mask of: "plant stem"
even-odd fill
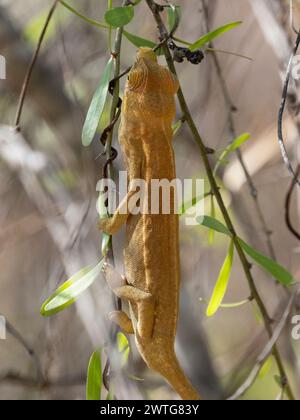
[[[256,186],[249,171],[241,150],[237,149],[235,152],[244,173],[245,178],[247,182],[250,194],[253,200],[257,215],[266,238],[266,242],[269,254],[272,259],[276,261],[276,256],[271,237],[272,232],[268,226],[260,203]],[[223,74],[222,68],[214,48],[214,44],[211,42],[209,46],[211,47],[211,52],[216,71],[221,87],[226,105],[228,109],[228,123],[229,133],[233,141],[237,136],[234,120],[233,113],[236,108],[231,98],[227,84]],[[208,21],[209,18],[208,13],[208,7],[205,2],[205,0],[202,0],[202,4],[205,20],[206,31],[209,32]]]
[[[109,26],[107,25],[85,16],[79,12],[63,0],[59,0],[60,4],[63,6],[78,17],[90,24],[97,27],[101,29],[109,29]]]
[[[52,18],[59,1],[60,0],[55,0],[48,13],[46,20],[39,38],[37,46],[31,61],[24,79],[20,96],[17,110],[15,118],[14,125],[17,129],[20,129],[20,123],[26,96],[31,78],[34,68],[38,58],[43,41]]]
[[[239,243],[237,235],[216,181],[207,155],[206,148],[194,121],[181,88],[180,86],[177,94],[181,109],[183,114],[192,134],[194,140],[199,147],[200,153],[212,191],[216,199],[228,229],[231,233],[234,244],[238,254],[246,276],[252,296],[257,304],[263,317],[265,328],[270,339],[273,335],[273,330],[271,324],[271,320],[267,310],[259,294],[250,270],[250,265]],[[153,0],[145,0],[149,7],[157,24],[161,39],[167,39],[168,33],[160,15],[160,11],[156,4]],[[273,345],[273,354],[276,361],[281,378],[287,382],[287,377],[281,357],[276,344]],[[163,48],[164,54],[169,68],[172,73],[177,76],[176,69],[168,46],[164,43]],[[286,390],[289,399],[294,400],[295,398],[289,384],[288,383]]]

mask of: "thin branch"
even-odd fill
[[[295,45],[288,64],[283,90],[281,102],[278,114],[278,140],[281,152],[282,157],[292,177],[295,181],[298,186],[300,186],[300,181],[296,175],[295,171],[288,155],[283,136],[283,116],[287,99],[288,94],[288,90],[292,69],[293,61],[297,53],[300,43],[300,33],[299,31],[296,41]]]
[[[299,240],[300,240],[300,233],[295,229],[291,220],[290,213],[290,209],[292,196],[296,185],[296,179],[293,179],[290,186],[286,196],[285,205],[285,218],[286,224],[291,233]],[[300,164],[296,172],[296,178],[299,176],[300,170]]]
[[[300,289],[290,297],[289,301],[280,321],[276,327],[271,338],[257,359],[257,360],[247,379],[234,394],[227,400],[236,400],[243,396],[251,387],[254,383],[260,371],[267,359],[271,356],[273,347],[277,342],[280,337],[283,330],[286,325],[300,291]],[[286,388],[286,382],[284,381],[281,383],[283,384],[282,388]]]
[[[180,86],[177,94],[181,109],[195,141],[199,148],[200,153],[210,185],[212,191],[216,199],[228,229],[231,233],[233,241],[241,262],[245,274],[248,282],[251,293],[257,304],[263,317],[265,328],[270,338],[272,338],[273,334],[270,317],[257,289],[250,270],[250,265],[243,250],[240,245],[234,226],[232,222],[216,181],[206,152],[206,147],[193,119],[185,98]],[[167,39],[168,33],[160,14],[160,11],[156,4],[153,0],[145,0],[152,13],[158,27],[161,39]],[[273,345],[273,353],[282,379],[287,381],[287,377],[281,357],[276,344]],[[177,76],[176,69],[168,46],[164,43],[163,48],[164,54],[169,68],[172,73]],[[288,383],[287,388],[288,397],[292,400],[296,399]]]
[[[14,124],[15,127],[19,128],[24,104],[30,81],[32,74],[40,52],[43,41],[51,20],[55,10],[60,0],[55,0],[52,6],[49,11],[43,28],[39,38],[37,46],[26,74],[24,80],[20,96]]]
[[[113,55],[114,59],[114,70],[113,83],[109,85],[111,86],[113,96],[110,114],[110,124],[107,132],[104,137],[105,143],[106,162],[104,166],[103,171],[106,177],[113,179],[113,173],[112,162],[117,156],[117,151],[112,146],[115,125],[119,117],[120,113],[121,102],[119,97],[120,91],[121,63],[120,57],[123,33],[123,27],[119,27],[116,32]],[[110,360],[108,356],[104,370],[104,385],[109,393],[110,390],[110,377],[111,369]],[[109,255],[112,265],[114,265],[114,258],[112,246],[112,242],[111,240],[110,245]],[[116,304],[117,309],[121,309],[122,304],[120,299],[116,299],[115,306]],[[123,0],[122,6],[126,6],[128,4],[128,0]]]
[[[264,233],[266,237],[266,241],[270,257],[275,260],[276,260],[275,252],[271,238],[272,231],[267,225],[263,210],[262,210],[258,196],[258,192],[253,180],[249,172],[241,150],[237,148],[236,154],[244,173],[254,205]],[[230,135],[233,141],[237,136],[234,119],[234,113],[237,109],[232,100],[229,91],[226,81],[224,77],[220,63],[215,51],[213,43],[211,43],[212,51],[212,56],[223,94],[224,99],[228,110],[228,126]],[[202,6],[204,13],[207,33],[209,31],[208,22],[208,8],[204,0],[202,0]]]

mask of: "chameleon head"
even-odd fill
[[[137,60],[142,59],[144,59],[157,63],[157,57],[154,51],[150,48],[145,47],[141,47],[138,51],[137,56]]]

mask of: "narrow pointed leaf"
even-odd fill
[[[152,41],[138,36],[133,34],[126,31],[124,31],[124,36],[135,46],[139,48],[142,47],[146,47],[153,48],[156,46],[155,42]]]
[[[176,22],[177,19],[181,17],[181,7],[179,6],[173,6],[168,8],[168,27],[170,32],[174,29]]]
[[[224,234],[228,236],[231,236],[231,234],[227,227],[219,221],[216,219],[209,216],[203,216],[205,217],[200,217],[196,219],[199,224],[204,226],[210,229],[212,229],[220,233]]]
[[[117,339],[118,351],[121,352],[125,350],[129,345],[128,339],[127,338],[123,333],[119,332],[117,334]]]
[[[218,161],[214,170],[214,173],[216,173],[220,165],[224,163],[228,163],[227,158],[228,155],[236,150],[240,147],[241,147],[243,143],[244,143],[250,138],[250,134],[246,133],[243,134],[235,139],[223,152],[218,160]]]
[[[89,361],[87,376],[86,393],[86,400],[94,400],[98,401],[101,399],[102,379],[102,371],[101,354],[99,351],[95,351],[92,355]]]
[[[101,272],[103,265],[103,260],[95,266],[89,266],[84,268],[74,275],[66,282],[62,285],[46,300],[42,306],[41,311],[42,316],[50,316],[59,312],[63,310],[75,302],[78,297],[94,282]]]
[[[212,31],[198,39],[196,42],[192,44],[189,48],[192,52],[200,48],[214,39],[228,31],[238,26],[242,23],[241,21],[237,21],[220,27],[213,31]]]
[[[233,303],[222,303],[220,306],[220,308],[228,309],[232,309],[239,308],[251,302],[249,301],[251,300],[247,299],[242,301]],[[202,298],[200,298],[200,302],[206,303],[208,306],[209,302],[208,301]]]
[[[86,118],[83,129],[82,136],[82,144],[85,146],[89,146],[92,142],[97,130],[100,119],[103,113],[108,93],[109,84],[111,76],[113,65],[113,58],[110,58],[105,67],[102,78],[96,91],[92,99]]]
[[[228,252],[223,265],[220,272],[214,291],[207,309],[207,316],[210,317],[214,315],[217,311],[222,303],[223,300],[226,293],[230,276],[232,267],[234,251],[234,245],[232,240],[231,240]]]
[[[258,375],[259,379],[264,379],[270,371],[272,367],[273,359],[271,355],[265,362],[261,368]]]
[[[235,139],[223,152],[220,156],[218,160],[214,169],[214,174],[216,174],[221,164],[226,163],[227,163],[227,158],[229,154],[233,152],[239,148],[250,138],[250,134],[249,133],[245,133]]]
[[[256,250],[239,238],[238,240],[241,246],[246,253],[258,264],[266,271],[282,284],[285,286],[291,286],[293,282],[293,276],[283,267],[276,262],[265,256]]]
[[[134,7],[131,5],[123,7],[116,7],[107,11],[105,14],[105,20],[111,27],[115,28],[122,27],[126,25],[131,22],[134,17]]]

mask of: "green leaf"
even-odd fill
[[[234,252],[234,245],[233,240],[231,240],[228,252],[223,265],[220,272],[219,276],[209,304],[207,310],[207,316],[210,317],[214,315],[217,311],[222,303],[227,290],[229,280],[231,272]]]
[[[132,44],[138,48],[145,47],[152,48],[152,49],[156,47],[156,45],[153,41],[140,37],[129,32],[124,30],[123,34]],[[159,48],[156,52],[157,55],[163,55],[163,49],[161,48]]]
[[[66,282],[57,289],[43,304],[41,308],[41,314],[44,316],[50,316],[59,312],[70,306],[70,305],[74,303],[81,293],[85,291],[94,282],[101,272],[103,265],[104,260],[103,260],[95,266],[89,266],[84,268],[74,275]]]
[[[123,32],[123,33],[126,38],[135,46],[139,48],[142,47],[146,47],[153,48],[156,46],[155,42],[149,40],[138,36],[133,34],[126,31]]]
[[[103,257],[106,257],[109,249],[110,248],[111,240],[111,236],[103,232],[102,235],[102,244],[101,248]]]
[[[220,27],[213,31],[212,31],[198,39],[195,43],[194,43],[188,48],[192,51],[194,51],[200,48],[204,45],[210,42],[217,37],[234,28],[238,26],[242,23],[241,21],[237,21]]]
[[[250,134],[249,133],[245,133],[235,139],[223,152],[220,156],[216,165],[214,169],[214,174],[218,173],[217,172],[217,171],[222,163],[226,162],[227,156],[231,153],[238,149],[240,147],[250,138]]]
[[[92,355],[89,361],[87,376],[86,393],[86,400],[94,400],[98,401],[101,399],[102,379],[101,353],[99,351],[95,351]]]
[[[184,215],[189,209],[198,204],[198,202],[202,200],[210,195],[209,191],[208,193],[202,194],[198,196],[192,198],[192,200],[187,201],[181,204],[179,208],[178,213],[180,216]]]
[[[231,233],[230,232],[226,226],[216,219],[209,216],[205,216],[203,217],[199,217],[196,219],[199,224],[204,226],[210,229],[212,229],[218,232],[226,235],[231,237]]]
[[[175,136],[182,126],[183,124],[183,120],[181,119],[179,120],[175,123],[172,125],[173,136]]]
[[[170,32],[174,29],[176,22],[177,24],[176,19],[181,17],[181,6],[171,6],[173,7],[169,7],[167,12],[169,13],[167,14],[168,20],[168,27]]]
[[[92,99],[86,118],[83,129],[82,136],[82,142],[84,146],[89,146],[92,142],[96,132],[101,117],[104,110],[105,105],[107,97],[109,85],[113,64],[113,58],[111,57],[107,63],[105,67],[103,75],[99,85]]]
[[[266,271],[270,274],[282,284],[285,286],[290,286],[293,282],[293,276],[283,267],[276,262],[265,256],[254,249],[242,240],[243,239],[238,238],[239,243],[245,252],[258,264]]]
[[[118,350],[121,354],[122,358],[121,359],[121,364],[123,368],[127,363],[130,351],[130,346],[127,338],[123,333],[119,332],[117,334],[117,342]]]
[[[132,5],[128,5],[130,6],[118,7],[108,10],[105,14],[105,20],[111,27],[115,28],[122,27],[126,25],[131,22],[134,17],[134,8]]]
[[[264,379],[270,371],[272,367],[273,359],[271,355],[265,362],[261,368],[258,375],[259,379]]]
[[[220,308],[229,309],[234,309],[239,308],[251,302],[249,301],[251,300],[247,299],[242,301],[233,303],[222,303],[220,306]],[[208,306],[209,302],[208,301],[202,298],[199,298],[200,302],[203,302],[207,304]]]
[[[119,332],[117,334],[117,342],[118,350],[119,352],[123,352],[128,346],[129,348],[129,343],[127,338],[123,333]]]

